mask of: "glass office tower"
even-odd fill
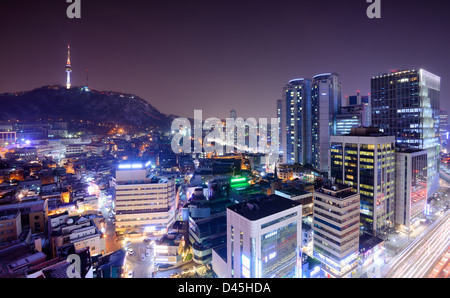
[[[283,96],[282,100],[278,102],[277,107],[280,123],[280,143],[283,156],[283,163],[288,164],[292,164],[296,163],[307,164],[311,164],[311,80],[302,78],[290,81],[283,89]]]
[[[327,73],[314,76],[311,89],[312,117],[312,166],[326,175],[328,174],[329,166],[329,160],[328,156],[330,136],[332,135],[336,135],[337,126],[336,117],[340,112],[342,103],[341,102],[341,85],[338,74],[332,73]]]
[[[395,137],[379,133],[378,129],[370,128],[354,128],[349,135],[341,136],[332,136],[330,140],[331,144],[330,155],[331,163],[330,176],[335,178],[337,183],[341,183],[352,186],[354,192],[360,193],[360,229],[362,233],[366,233],[375,236],[386,229],[394,227],[395,215],[395,152],[394,147],[395,141]]]
[[[381,131],[396,137],[396,146],[402,149],[426,149],[428,158],[427,183],[427,197],[431,197],[439,186],[439,177],[438,172],[440,147],[439,130],[440,95],[440,77],[433,74],[425,70],[421,69],[419,70],[413,70],[397,71],[376,76],[371,79],[371,94],[372,120],[373,126],[379,127]]]

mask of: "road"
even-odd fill
[[[154,254],[153,250],[153,246],[143,241],[143,237],[139,237],[135,239],[130,239],[131,244],[127,245],[126,248],[128,249],[125,267],[126,277],[130,271],[133,272],[133,278],[149,278],[153,277],[154,265],[153,260]],[[130,255],[130,249],[131,249],[135,252]],[[126,242],[127,240],[123,240]]]
[[[450,275],[450,246],[447,251],[432,271],[428,276],[428,278],[448,278]]]
[[[450,244],[450,210],[449,210],[430,226],[421,236],[416,238],[411,244],[398,255],[391,260],[388,265],[386,265],[382,273],[382,276],[388,278],[422,278],[427,277],[436,264],[447,250]]]

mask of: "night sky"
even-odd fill
[[[118,91],[135,94],[147,100],[163,113],[192,117],[195,109],[203,109],[203,117],[227,117],[233,107],[241,117],[275,117],[276,99],[280,98],[284,84],[294,78],[309,77],[326,72],[335,72],[340,75],[344,95],[354,95],[358,89],[363,94],[370,92],[370,77],[395,69],[422,68],[441,76],[441,108],[450,110],[450,9],[447,1],[427,0],[381,0],[382,19],[370,19],[366,17],[367,0],[313,0],[309,1],[257,0],[147,0],[81,0],[81,19],[69,19],[66,15],[66,0],[1,0],[0,8],[0,93],[30,90],[44,85],[64,84],[67,43],[71,44],[72,58],[72,84],[86,85],[86,69],[89,69],[89,86],[94,89]]]

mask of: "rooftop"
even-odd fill
[[[363,234],[359,239],[359,248],[361,252],[363,248],[365,251],[370,249],[383,242],[384,242],[384,240],[375,236],[374,236],[367,234]]]
[[[336,183],[335,184],[329,183],[325,183],[322,187],[315,192],[322,193],[341,199],[346,198],[352,196],[356,194],[357,193],[353,192],[352,187],[344,184]]]
[[[107,268],[111,266],[123,266],[125,259],[126,255],[126,251],[122,249],[118,250],[110,253],[99,258],[99,264],[98,268],[101,269]]]
[[[307,191],[302,190],[297,188],[292,187],[288,187],[290,188],[280,190],[276,190],[278,191],[288,195],[299,196],[306,195],[310,195],[311,193]]]
[[[373,127],[354,127],[356,128],[351,128],[350,136],[388,136],[388,134],[384,133],[379,130],[379,128]]]
[[[253,199],[246,202],[239,203],[228,207],[227,208],[252,221],[258,220],[263,218],[286,210],[295,207],[302,205],[300,203],[289,199],[274,195],[271,195],[266,197]]]
[[[163,235],[163,237],[156,241],[156,245],[176,246],[178,246],[183,237],[183,235],[179,233],[171,233]]]
[[[19,211],[14,214],[1,216],[0,217],[0,221],[9,220],[15,219],[19,214],[20,216],[20,212]]]
[[[151,176],[148,176],[143,180],[116,181],[117,186],[118,185],[126,185],[145,184],[161,184],[170,182],[174,181],[174,177],[170,176],[155,176],[149,175]]]
[[[227,249],[226,245],[222,246],[219,247],[215,248],[214,247],[214,251],[218,254],[216,255],[220,256],[226,263],[227,259]]]

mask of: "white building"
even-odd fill
[[[407,150],[405,151],[396,152],[396,203],[395,222],[398,227],[406,232],[411,231],[416,225],[420,223],[420,219],[424,217],[424,213],[427,202],[427,150]]]
[[[86,153],[86,145],[84,144],[69,144],[67,145],[66,146],[66,150],[65,155],[67,156],[81,154]]]
[[[302,207],[300,203],[277,196],[270,196],[265,198],[255,199],[227,207],[227,278],[267,278],[302,277],[301,270],[302,212]],[[216,272],[224,271],[219,268],[212,268]]]
[[[159,232],[164,233],[174,220],[176,203],[176,184],[173,176],[154,176],[150,174],[150,168],[146,164],[137,162],[133,163],[121,163],[116,170],[116,200],[115,204],[116,220],[116,231],[123,232],[127,231],[150,232]]]
[[[90,255],[93,256],[99,255],[105,252],[105,242],[102,234],[95,225],[93,221],[81,216],[69,216],[68,214],[58,215],[49,218],[49,230],[51,246],[55,257],[58,247],[64,246],[69,244],[73,244],[76,252],[88,247],[90,251]]]
[[[327,277],[351,277],[358,265],[359,245],[359,230],[360,210],[359,212],[360,199],[359,194],[352,191],[352,187],[340,184],[331,186],[324,186],[314,193],[313,232],[313,241],[314,257],[322,262],[322,267]]]

